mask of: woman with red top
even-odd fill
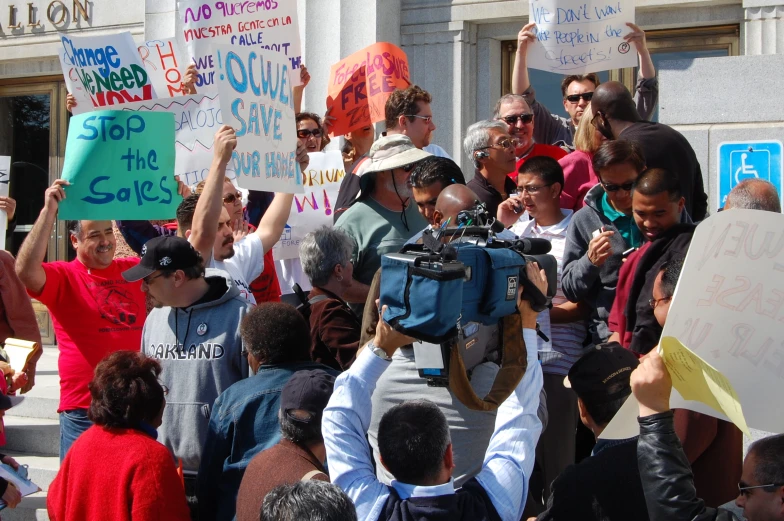
[[[595,128],[592,124],[593,115],[590,104],[585,108],[582,118],[575,131],[574,140],[575,151],[558,160],[564,172],[564,179],[565,183],[560,198],[560,208],[569,209],[575,212],[584,206],[584,198],[589,189],[596,185],[599,181],[593,169],[592,160],[594,154],[605,139]]]
[[[158,381],[161,368],[157,361],[134,351],[117,351],[98,363],[89,389],[92,399],[88,415],[94,424],[73,444],[48,492],[47,509],[51,521],[90,521],[94,520],[131,521],[190,521],[190,515],[182,483],[169,450],[156,440],[165,404],[165,390]]]

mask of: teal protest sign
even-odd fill
[[[175,218],[177,207],[182,199],[177,193],[177,184],[174,177],[175,149],[174,117],[173,113],[120,111],[95,111],[72,117],[70,121],[65,160],[62,177],[72,184],[66,187],[66,199],[60,204],[59,219],[109,220],[114,219],[142,220]]]

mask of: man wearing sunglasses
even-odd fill
[[[534,135],[535,121],[533,112],[524,97],[519,95],[509,94],[499,98],[494,111],[494,119],[504,122],[507,126],[507,130],[515,145],[515,156],[518,161],[515,169],[507,174],[516,182],[517,172],[524,162],[532,157],[543,156],[551,157],[556,160],[560,159],[566,155],[565,151],[559,147],[535,142]]]
[[[529,23],[521,29],[518,35],[518,45],[512,75],[512,93],[524,95],[536,117],[537,123],[534,139],[539,143],[572,146],[575,130],[585,109],[591,101],[594,91],[600,83],[597,74],[574,75],[566,76],[561,83],[564,110],[569,114],[568,118],[551,113],[547,108],[536,100],[534,87],[530,82],[527,64],[527,54],[529,46],[536,41],[535,23]],[[658,99],[658,82],[653,64],[646,42],[645,33],[636,24],[626,23],[632,31],[624,37],[627,42],[633,44],[637,51],[640,65],[635,97],[636,109],[641,119],[647,120],[651,117]]]
[[[666,365],[655,349],[644,359],[631,376],[632,391],[639,403],[639,414],[640,434],[637,445],[638,465],[650,519],[674,521],[737,521],[737,517],[729,510],[706,508],[705,503],[697,495],[688,461],[673,427],[673,414],[669,404],[672,382]],[[778,434],[758,440],[750,446],[744,462],[735,503],[742,510],[747,521],[784,521],[784,434]]]

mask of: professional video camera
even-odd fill
[[[416,363],[420,375],[428,380],[429,385],[448,386],[451,351],[458,348],[468,375],[475,366],[485,361],[499,362],[503,356],[499,328],[499,320],[517,312],[518,285],[523,287],[523,298],[529,301],[534,311],[541,311],[549,306],[556,289],[557,264],[554,257],[546,254],[551,248],[549,241],[542,239],[517,239],[499,222],[489,216],[484,205],[478,202],[473,208],[460,212],[453,227],[444,226],[423,232],[422,244],[407,245],[401,253],[383,255],[379,303],[388,307],[383,319],[397,330],[424,342],[414,344]],[[548,287],[544,295],[526,276],[525,265],[536,261],[547,275]]]

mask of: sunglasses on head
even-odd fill
[[[631,181],[620,185],[614,184],[607,184],[603,182],[600,182],[606,192],[616,192],[620,190],[627,191],[627,192],[631,191],[634,187],[636,183],[635,181]]]
[[[306,139],[311,135],[315,138],[319,138],[323,135],[321,129],[315,129],[311,130],[305,129],[297,130],[297,137],[301,139]]]
[[[581,94],[574,94],[565,96],[566,100],[572,103],[578,103],[582,97],[583,101],[589,102],[592,100],[593,92],[586,92]]]
[[[522,121],[523,124],[530,124],[533,120],[534,115],[531,113],[525,113],[527,114],[512,115],[499,118],[506,123],[511,126],[515,125],[518,121]]]
[[[223,202],[226,204],[232,204],[236,201],[241,201],[242,197],[242,193],[238,191],[234,193],[230,193],[223,196]]]

